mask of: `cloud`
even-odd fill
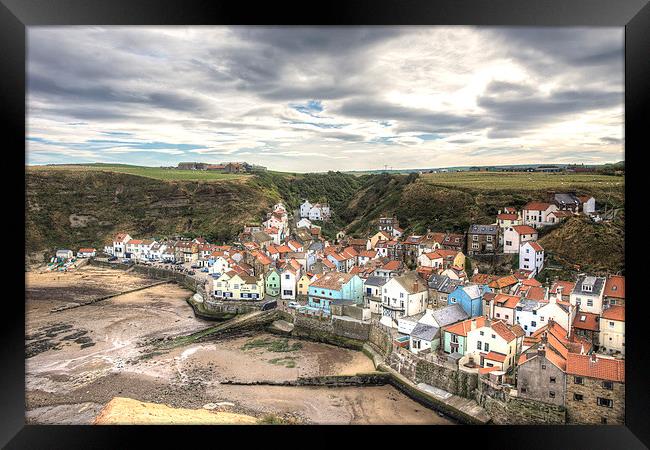
[[[385,165],[404,168],[488,164],[504,161],[547,162],[575,159],[590,162],[623,159],[623,32],[612,28],[398,27],[74,27],[29,27],[28,32],[27,71],[27,110],[28,160],[40,163],[55,162],[117,161],[138,164],[169,165],[188,158],[209,161],[242,159],[280,170],[299,171],[381,168]]]

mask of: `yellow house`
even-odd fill
[[[303,274],[300,278],[297,283],[297,294],[300,296],[305,296],[305,298],[308,294],[308,290],[311,283],[311,277],[306,274]]]
[[[384,231],[379,231],[374,235],[370,238],[371,248],[374,249],[379,241],[387,241],[392,239],[391,235]]]
[[[236,274],[238,273],[231,271],[216,279],[213,286],[215,297],[220,298],[234,300],[262,300],[265,295],[264,282],[263,277],[258,278],[253,276]]]
[[[618,305],[614,305],[604,310],[600,318],[600,330],[599,341],[601,351],[611,353],[620,352],[623,356],[625,353],[625,310],[624,306]]]

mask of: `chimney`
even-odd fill
[[[592,353],[590,356],[590,362],[595,364],[597,361],[597,357],[596,353]]]
[[[476,328],[476,320],[474,319],[472,319],[470,323],[470,330],[475,330]]]

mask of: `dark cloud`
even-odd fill
[[[547,95],[536,91],[530,86],[498,82],[490,82],[483,95],[479,96],[477,100],[477,105],[484,109],[489,120],[493,122],[487,137],[494,138],[508,138],[517,136],[517,132],[532,130],[546,124],[565,120],[567,116],[599,109],[609,108],[623,104],[623,92],[584,90],[556,90]]]
[[[404,107],[390,103],[373,100],[354,99],[345,102],[335,111],[345,116],[378,121],[382,120],[399,121],[398,132],[418,132],[447,133],[479,127],[482,121],[480,117],[467,115],[459,115],[451,113],[442,113],[413,108]]]

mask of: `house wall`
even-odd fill
[[[601,424],[601,419],[605,418],[608,424],[624,424],[625,396],[625,387],[624,383],[613,382],[613,390],[605,389],[602,385],[602,380],[585,377],[582,378],[584,384],[575,384],[573,375],[567,374],[567,394],[566,398],[567,418],[568,423],[595,424]],[[599,406],[597,402],[598,397],[606,398],[613,400],[613,407]],[[574,394],[582,395],[581,401],[575,399]]]
[[[480,365],[481,357],[481,353],[487,353],[493,351],[507,355],[503,364],[503,368],[506,372],[515,361],[517,346],[517,339],[513,339],[510,343],[507,342],[490,327],[481,327],[469,332],[467,338],[467,347],[466,352],[472,355],[475,363]],[[486,352],[485,347],[486,342],[490,347]],[[478,342],[481,341],[481,349],[478,349]],[[479,334],[483,331],[483,335]]]
[[[564,406],[565,402],[565,373],[559,368],[550,362],[543,356],[537,356],[532,359],[518,366],[517,371],[517,381],[518,397],[542,401],[560,406]],[[555,394],[551,398],[551,392]],[[554,378],[555,382],[550,381]]]
[[[625,352],[625,322],[621,321],[615,321],[601,317],[600,320],[600,337],[599,335],[600,350],[608,353],[621,352],[624,356]],[[609,325],[613,323],[613,326]]]
[[[570,298],[570,303],[575,306],[580,302],[579,308],[581,312],[586,312],[601,315],[603,310],[602,307],[602,297],[597,295],[592,295],[576,293],[577,294],[571,293]],[[593,304],[589,305],[589,300],[591,300]]]
[[[451,349],[451,341],[453,333],[448,332],[443,330],[443,351],[448,354],[453,353]],[[466,353],[466,336],[456,335],[458,342],[458,348],[457,352],[463,355]]]

